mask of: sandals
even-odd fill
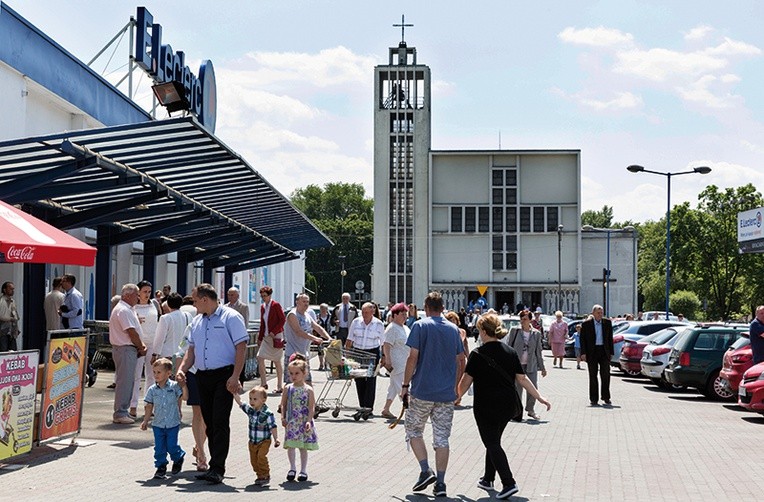
[[[289,470],[286,477],[287,481],[294,481],[296,476],[296,471],[294,470]]]
[[[538,415],[533,412],[528,413],[528,415],[531,419],[539,421],[540,419],[539,415]]]
[[[273,394],[282,394],[283,390],[284,389],[277,389],[273,391]]]
[[[382,411],[381,414],[382,417],[388,419],[393,419],[397,418],[395,415],[388,411]]]
[[[308,477],[307,473],[301,471],[297,477],[297,481],[302,482],[307,481]]]

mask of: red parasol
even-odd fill
[[[0,262],[43,263],[56,263],[74,265],[93,266],[97,250],[64,232],[0,200]]]

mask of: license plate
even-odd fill
[[[746,389],[742,385],[739,387],[738,394],[741,396],[746,396]]]

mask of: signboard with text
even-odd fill
[[[40,442],[77,433],[80,431],[83,396],[84,374],[87,357],[87,336],[76,337],[49,339],[46,361],[43,392],[40,415]]]
[[[33,443],[37,373],[39,360],[39,351],[24,351],[0,353],[0,461],[18,455],[29,452]]]
[[[738,213],[737,222],[737,229],[739,253],[760,253],[764,252],[764,232],[763,219],[764,207]]]

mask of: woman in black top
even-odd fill
[[[473,411],[481,439],[486,449],[485,468],[484,475],[478,482],[478,487],[490,491],[494,490],[493,484],[497,471],[504,487],[496,496],[497,499],[505,499],[518,492],[518,488],[509,466],[506,454],[501,446],[501,436],[507,424],[518,411],[513,407],[520,401],[508,393],[515,392],[514,383],[519,384],[540,403],[551,409],[551,404],[539,394],[532,382],[526,378],[515,350],[500,341],[507,333],[496,314],[485,314],[478,319],[477,327],[483,345],[470,353],[464,374],[459,384],[459,399],[474,382]]]

